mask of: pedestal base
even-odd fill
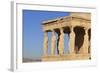
[[[87,60],[91,59],[91,58],[90,54],[69,54],[65,55],[58,55],[48,56],[44,56],[42,57],[42,61],[57,61],[70,60]]]

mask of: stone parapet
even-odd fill
[[[42,57],[42,61],[56,61],[69,60],[85,60],[89,59],[87,60],[91,59],[90,56],[91,58],[90,54],[68,54],[66,55],[60,55],[48,56],[44,56]]]

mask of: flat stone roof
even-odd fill
[[[53,22],[63,19],[68,18],[72,18],[70,17],[74,18],[72,17],[77,18],[88,20],[91,20],[91,14],[90,13],[86,13],[76,12],[71,12],[69,16],[66,16],[53,19],[44,21],[41,23],[44,25],[47,23]]]
[[[53,22],[59,20],[66,18],[69,18],[71,16],[64,16],[66,17],[61,17],[53,19],[47,20],[42,22],[42,24],[47,24],[45,23]]]

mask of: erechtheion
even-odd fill
[[[44,34],[44,38],[43,49],[44,53],[42,59],[42,61],[47,61],[62,60],[76,60],[91,59],[90,53],[91,49],[90,51],[91,45],[90,46],[91,40],[91,14],[89,13],[73,12],[71,12],[69,16],[62,17],[50,20],[44,21],[42,22],[42,26]],[[68,46],[69,52],[68,54],[64,54],[64,47],[65,49],[64,45],[65,43],[64,41],[64,37],[67,33],[69,38]],[[50,48],[51,52],[50,50],[51,54],[49,56],[48,54],[48,42],[49,42],[48,38],[51,38],[51,50]],[[48,32],[51,32],[52,33],[52,37],[48,37]],[[54,50],[55,50],[56,47],[57,49],[58,54],[56,55]],[[56,34],[58,35],[56,38]]]

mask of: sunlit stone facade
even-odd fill
[[[91,58],[90,53],[91,52],[90,47],[91,49],[90,45],[91,47],[90,41],[91,43],[91,14],[89,13],[84,13],[75,12],[71,13],[69,14],[71,15],[63,17],[54,19],[52,20],[50,20],[42,22],[42,26],[44,34],[44,39],[43,48],[44,54],[42,58],[42,61],[47,61],[62,60],[74,60],[85,59],[89,59]],[[68,34],[69,40],[68,45],[69,53],[67,54],[64,53],[64,43],[65,45],[64,39],[64,35],[65,35]],[[51,38],[51,53],[52,54],[48,55],[48,42],[49,42],[48,38]],[[48,37],[48,32],[51,32],[52,33],[52,37]],[[57,53],[59,54],[55,54],[55,50],[57,47]],[[57,33],[57,38],[56,36]]]

